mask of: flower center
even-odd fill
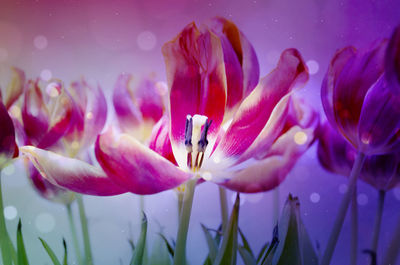
[[[191,115],[187,115],[185,129],[185,143],[187,154],[187,164],[188,168],[195,172],[201,168],[204,158],[204,154],[208,144],[207,136],[209,128],[212,122],[207,120],[209,119],[205,116],[196,114],[192,117]]]

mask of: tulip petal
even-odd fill
[[[234,156],[236,157],[242,154],[253,142],[264,128],[270,118],[273,111],[278,102],[293,89],[297,85],[302,85],[308,80],[308,72],[300,53],[294,49],[287,49],[282,54],[277,66],[272,72],[262,79],[260,83],[247,98],[243,101],[235,115],[232,122],[225,135],[221,140],[217,148],[216,152],[221,152],[227,157]]]
[[[25,83],[25,73],[21,70],[17,68],[13,67],[11,68],[12,72],[12,77],[11,81],[8,85],[7,89],[6,90],[6,94],[4,99],[4,103],[7,110],[14,104],[14,102],[18,100],[21,95],[22,95]]]
[[[395,154],[390,154],[386,155],[378,155],[367,157],[365,162],[363,168],[360,178],[367,183],[371,185],[377,189],[387,191],[397,186],[400,182],[400,175],[398,171],[399,157]]]
[[[95,142],[95,137],[101,132],[105,124],[107,117],[107,104],[105,96],[102,90],[99,86],[97,87],[92,87],[88,85],[85,86],[89,88],[88,91],[90,94],[88,98],[84,120],[84,134],[82,142],[83,144],[82,149],[90,145]]]
[[[170,125],[168,117],[165,115],[157,122],[153,128],[149,144],[149,148],[153,150],[176,165],[177,165],[172,149],[172,148],[169,136],[169,127]]]
[[[399,135],[400,131],[400,96],[390,88],[390,84],[383,74],[371,88],[365,97],[364,104],[361,113],[358,131],[360,140],[358,144],[360,151],[366,154],[380,154],[389,152],[398,149],[400,143],[400,139]]]
[[[294,126],[284,134],[273,144],[267,157],[262,160],[251,159],[228,170],[233,176],[220,184],[232,190],[240,192],[251,193],[267,191],[275,188],[283,181],[301,156],[308,148],[314,139],[314,132],[315,128],[311,128],[303,129],[298,126]],[[298,144],[294,141],[295,135],[300,132],[306,134],[306,140],[303,144]]]
[[[38,145],[42,138],[44,134],[48,131],[49,127],[49,114],[44,102],[42,92],[39,87],[38,81],[29,80],[27,89],[25,93],[23,105],[21,113],[25,131],[30,143],[34,145]]]
[[[91,195],[104,196],[110,196],[125,193],[127,190],[115,184],[102,170],[80,160],[62,156],[50,151],[48,151],[31,146],[25,146],[20,148],[21,152],[29,158],[45,179],[46,179],[51,183],[60,187],[80,193]]]
[[[342,136],[327,123],[326,123],[321,127],[317,153],[319,161],[324,168],[331,172],[345,176],[349,176],[356,156],[356,151],[353,146],[348,143]]]
[[[338,78],[344,67],[353,56],[357,53],[354,47],[347,47],[337,51],[331,61],[326,74],[323,81],[321,91],[321,98],[324,110],[328,120],[332,127],[336,128],[336,120],[334,112],[335,111],[334,106],[333,96],[336,85]]]
[[[357,153],[356,149],[349,143],[327,123],[323,125],[320,133],[318,149],[318,158],[322,166],[329,171],[347,177],[349,176]],[[379,190],[384,190],[386,191],[396,186],[400,181],[400,175],[397,173],[399,160],[398,154],[393,154],[367,156],[364,163],[360,176],[360,179],[366,182]]]
[[[185,124],[187,115],[193,115],[198,114],[207,116],[209,120],[212,120],[212,124],[208,132],[211,137],[215,137],[223,120],[226,102],[226,79],[224,67],[223,51],[219,38],[213,33],[209,31],[200,32],[194,24],[190,24],[173,40],[165,44],[162,49],[166,64],[170,98],[171,136],[171,141],[173,146],[174,152],[176,147],[184,149]]]
[[[267,122],[264,127],[254,141],[240,157],[238,163],[246,160],[252,157],[260,158],[265,156],[265,154],[276,139],[279,135],[284,127],[288,114],[291,98],[291,94],[287,94],[280,100],[272,112],[270,118]]]
[[[99,136],[96,142],[95,148],[96,158],[104,170],[117,184],[131,192],[138,194],[151,194],[174,188],[190,178],[191,175],[183,171],[174,165],[169,161],[152,150],[141,144],[136,139],[125,134],[123,134],[116,139],[113,136],[112,132],[108,132]]]
[[[227,80],[227,107],[230,108],[234,107],[244,97],[248,96],[253,89],[255,88],[259,81],[259,63],[254,49],[243,33],[239,30],[233,22],[221,17],[218,17],[211,20],[212,28],[221,39],[224,52],[224,56]]]
[[[2,102],[0,100],[0,122],[1,126],[0,135],[0,169],[6,166],[7,163],[14,157],[18,156],[18,148],[15,141],[15,134],[13,122],[6,109]]]
[[[63,137],[70,127],[72,125],[76,123],[77,117],[74,113],[74,104],[71,97],[64,88],[54,101],[54,106],[52,110],[51,115],[49,127],[48,131],[43,135],[37,147],[41,148],[45,148],[49,147],[53,145],[62,137]]]
[[[143,118],[145,120],[151,120],[154,124],[160,119],[163,114],[163,101],[154,81],[147,79],[145,79],[140,82],[138,86],[135,90],[135,97]]]
[[[141,115],[140,110],[134,103],[131,95],[128,89],[132,76],[128,74],[121,74],[118,78],[116,84],[114,88],[113,97],[113,104],[117,117],[119,124],[121,128],[124,132],[131,132],[135,130],[139,127],[143,120]]]
[[[356,55],[349,59],[348,63],[343,68],[338,78],[333,94],[333,99],[335,118],[339,129],[352,144],[357,147],[358,139],[357,134],[358,124],[362,107],[366,93],[382,74],[384,69],[384,58],[386,46],[386,42],[382,41],[372,46],[372,48],[365,51],[358,51]]]
[[[400,25],[394,31],[389,42],[386,53],[385,60],[385,69],[388,80],[391,84],[390,88],[394,90],[392,91],[398,93],[400,92]]]
[[[28,169],[29,179],[39,195],[48,200],[65,204],[71,203],[74,199],[74,195],[72,192],[58,186],[52,184],[44,178],[32,163],[28,160],[29,161],[27,167]]]

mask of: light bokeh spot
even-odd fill
[[[39,35],[35,37],[33,43],[36,49],[37,48],[39,50],[43,50],[47,48],[48,44],[48,41],[46,37],[42,35]]]
[[[310,60],[306,62],[307,68],[308,66],[309,73],[310,75],[314,75],[314,74],[318,73],[319,69],[319,65],[317,61],[313,60]]]
[[[304,132],[300,131],[296,133],[295,132],[294,139],[295,143],[299,145],[302,145],[306,143],[307,141],[307,136]]]
[[[310,197],[310,201],[314,203],[318,203],[320,201],[320,197],[319,193],[314,192],[312,193],[311,193]]]
[[[46,233],[52,232],[55,227],[55,223],[56,225],[55,219],[51,214],[47,213],[42,213],[38,215],[35,220],[35,225],[39,232]]]
[[[41,79],[43,79],[45,81],[49,81],[52,77],[52,73],[49,69],[45,69],[41,71],[40,75]]]
[[[364,206],[368,204],[368,196],[366,194],[362,193],[360,193],[359,195],[358,193],[357,200],[357,201],[360,206]]]
[[[156,45],[157,39],[155,35],[155,34],[150,31],[144,31],[140,33],[137,38],[137,43],[140,49],[145,51],[149,51],[154,49]]]
[[[4,211],[4,217],[8,220],[12,220],[16,218],[18,214],[17,210],[14,206],[10,205],[5,207],[3,213]]]

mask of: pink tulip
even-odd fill
[[[400,27],[398,27],[393,34],[389,42],[385,40],[376,42],[366,49],[357,50],[353,47],[347,47],[337,51],[332,60],[324,80],[321,93],[324,110],[331,125],[337,130],[359,151],[368,155],[389,153],[399,148],[400,104],[400,68],[398,63],[400,55]]]
[[[155,123],[160,119],[164,112],[163,93],[167,93],[163,89],[161,83],[157,83],[150,79],[145,79],[135,84],[133,76],[129,74],[121,74],[118,78],[113,93],[113,104],[121,130],[134,136],[144,142],[147,140]]]
[[[52,81],[47,84],[43,85],[39,79],[35,81],[29,81],[25,94],[22,111],[22,118],[23,124],[16,123],[20,128],[20,133],[25,143],[36,145],[36,146],[59,152],[72,157],[85,155],[82,152],[95,141],[96,135],[102,130],[106,120],[107,114],[107,107],[104,95],[100,88],[94,88],[89,85],[83,80],[72,83],[70,89],[65,89],[59,81]],[[74,197],[72,193],[51,183],[40,174],[40,170],[38,170],[29,162],[27,165],[27,173],[29,178],[39,194],[45,198],[53,201],[65,203],[70,203]]]
[[[82,193],[100,195],[108,195],[129,192],[140,194],[152,194],[176,187],[192,178],[209,180],[233,190],[244,192],[258,192],[272,189],[282,182],[297,160],[308,148],[314,139],[314,133],[319,121],[318,115],[301,101],[293,98],[294,88],[304,85],[308,78],[307,69],[298,51],[294,49],[288,49],[283,52],[276,68],[259,82],[256,88],[246,97],[242,99],[231,121],[224,120],[230,95],[227,89],[227,80],[225,63],[228,59],[224,53],[221,38],[208,28],[198,29],[194,24],[190,24],[172,41],[165,44],[163,48],[167,69],[170,103],[168,117],[163,118],[154,129],[150,149],[131,136],[123,134],[116,137],[111,130],[99,136],[96,142],[95,151],[97,159],[105,173],[79,160],[62,157],[54,153],[29,146],[21,148],[22,152],[30,157],[46,178],[58,185]],[[169,137],[171,145],[165,144]]]
[[[15,128],[11,117],[9,113],[11,106],[18,100],[22,93],[25,80],[25,76],[24,72],[16,68],[11,68],[12,73],[12,77],[6,89],[0,89],[0,122],[1,126],[0,135],[0,170],[6,166],[12,159],[18,156],[18,147],[16,143],[15,136]]]

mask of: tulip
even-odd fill
[[[105,174],[96,168],[76,159],[66,158],[51,152],[29,146],[21,148],[22,152],[30,157],[46,178],[55,184],[77,192],[98,195],[109,195],[127,192],[142,194],[151,194],[177,187],[188,180],[181,217],[180,227],[187,226],[195,184],[199,179],[210,180],[230,189],[241,192],[260,192],[272,189],[282,182],[297,160],[308,148],[314,138],[314,132],[318,124],[318,116],[298,100],[292,99],[292,95],[296,87],[304,84],[308,78],[307,69],[298,51],[294,49],[288,49],[283,52],[276,68],[268,75],[262,79],[258,85],[247,97],[242,100],[230,123],[223,125],[227,99],[226,72],[224,66],[224,55],[220,38],[207,28],[199,30],[194,24],[190,24],[172,41],[164,45],[163,52],[166,61],[169,89],[170,106],[169,111],[169,135],[173,154],[178,166],[142,144],[136,139],[126,134],[115,137],[111,130],[98,137],[95,147],[96,157]],[[184,247],[179,246],[176,255],[177,259],[183,258]]]
[[[343,199],[325,252],[322,259],[322,265],[329,265],[351,198],[353,197],[352,213],[356,213],[356,203],[354,198],[356,194],[356,182],[365,161],[365,155],[374,155],[391,153],[399,148],[400,104],[399,86],[400,74],[398,64],[400,41],[400,26],[394,32],[389,42],[385,40],[376,42],[366,49],[357,51],[354,47],[347,47],[337,51],[332,60],[323,82],[321,94],[323,106],[329,122],[358,152],[349,180],[349,188]],[[357,250],[353,249],[352,254],[352,264],[355,264]],[[353,215],[353,220],[357,218]]]
[[[0,89],[0,122],[1,126],[0,135],[0,246],[3,264],[7,265],[17,261],[15,251],[7,230],[4,216],[2,192],[1,179],[1,172],[12,160],[14,158],[18,156],[19,152],[15,137],[15,128],[11,117],[8,111],[12,112],[11,106],[18,100],[22,93],[25,80],[25,76],[23,72],[16,68],[12,68],[12,78],[5,90]]]
[[[162,116],[164,112],[163,96],[167,93],[166,89],[161,82],[155,82],[151,79],[144,79],[134,85],[134,79],[132,75],[124,73],[119,76],[113,91],[113,104],[118,122],[122,132],[128,133],[143,142],[147,141],[150,135],[153,126]]]
[[[70,157],[81,156],[86,156],[85,151],[94,141],[96,136],[102,129],[105,123],[107,115],[107,108],[105,96],[99,87],[92,87],[83,80],[73,82],[68,90],[64,88],[60,82],[56,81],[51,81],[46,85],[42,85],[41,80],[29,81],[25,94],[22,110],[22,130],[21,134],[24,142],[30,144],[43,148],[60,152]],[[81,262],[80,257],[80,252],[76,238],[75,225],[72,217],[71,204],[75,198],[75,194],[50,182],[29,162],[27,165],[27,171],[31,181],[37,192],[43,197],[52,201],[63,203],[66,207],[74,240],[78,261]],[[81,220],[85,222],[82,199],[78,196],[78,203],[81,213]],[[85,242],[86,256],[86,262],[91,262],[91,256],[90,249],[87,242]],[[85,241],[89,240],[85,237]]]

